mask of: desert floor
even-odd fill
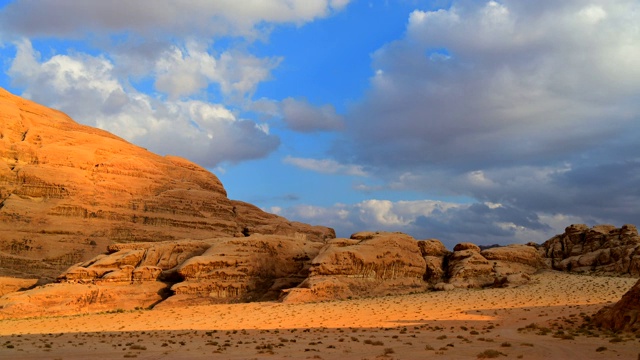
[[[605,305],[617,301],[635,283],[636,279],[579,275],[545,272],[534,276],[532,284],[513,288],[421,293],[410,295],[305,304],[258,303],[199,306],[171,309],[138,311],[0,321],[0,359],[86,359],[97,356],[101,359],[263,359],[414,359],[437,358],[447,359],[482,358],[564,359],[640,359],[640,339],[633,336],[608,334],[581,326],[583,321]]]

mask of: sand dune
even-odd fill
[[[635,359],[640,355],[640,339],[629,336],[617,336],[579,327],[585,317],[593,314],[604,305],[618,300],[637,280],[628,278],[580,276],[551,272],[536,274],[532,284],[514,288],[421,293],[409,295],[309,304],[282,304],[276,302],[198,306],[175,309],[104,313],[92,315],[38,318],[0,321],[0,359],[82,359],[99,354],[103,359],[127,358],[150,359],[251,359],[256,358],[375,359],[474,358],[491,356],[532,359],[555,358],[606,359],[610,358]]]

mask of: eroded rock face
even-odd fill
[[[246,203],[229,200],[223,186],[216,176],[192,162],[173,156],[159,156],[104,131],[78,124],[62,113],[10,94],[0,88],[0,276],[54,278],[68,267],[102,253],[107,246],[114,243],[161,241],[261,234],[278,234],[311,241],[323,241],[336,236],[332,229],[291,222]]]
[[[344,299],[350,297],[384,295],[389,293],[396,294],[422,290],[426,288],[426,284],[422,280],[426,268],[426,264],[416,240],[406,234],[380,232],[374,233],[368,232],[355,234],[349,239],[336,239],[328,242],[322,249],[317,257],[313,259],[308,278],[297,288],[287,291],[283,301],[288,302],[315,301],[333,299]]]
[[[204,303],[267,300],[276,300],[280,294],[280,290],[297,286],[308,276],[311,261],[319,252],[323,244],[319,243],[278,236],[253,236],[246,238],[234,238],[218,240],[206,251],[201,255],[190,258],[179,266],[175,272],[184,280],[172,286],[171,291],[176,294],[161,305],[163,306],[176,303],[200,304]]]
[[[153,306],[169,307],[189,305],[277,299],[282,289],[295,287],[307,277],[312,259],[319,253],[322,243],[274,235],[253,235],[241,238],[223,238],[145,243],[116,244],[109,247],[110,253],[101,255],[83,263],[77,264],[58,277],[59,284],[51,284],[31,290],[14,293],[0,299],[0,317],[15,316],[25,317],[45,314],[56,315]],[[131,297],[130,301],[126,299],[117,299],[118,296]]]
[[[621,331],[629,331],[640,335],[640,280],[615,304],[601,309],[594,317],[593,321],[596,325],[616,332]]]
[[[635,225],[625,225],[620,228],[610,225],[600,225],[589,228],[585,225],[579,224],[567,227],[564,233],[551,238],[542,245],[540,250],[543,257],[547,258],[549,266],[556,270],[576,272],[584,272],[621,275],[640,276],[640,239]]]
[[[479,246],[468,243],[464,243],[454,246],[454,252],[440,257],[427,257],[427,274],[433,274],[432,278],[424,278],[434,285],[435,290],[451,290],[457,288],[467,288],[500,287],[525,284],[530,280],[530,275],[546,266],[541,256],[535,247],[527,245],[511,245],[491,248],[481,251]],[[442,264],[442,268],[438,269],[437,264]]]

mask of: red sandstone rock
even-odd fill
[[[101,254],[109,244],[125,242],[143,242],[266,234],[278,234],[311,241],[323,241],[336,236],[332,229],[291,222],[279,216],[266,213],[253,205],[228,199],[225,189],[214,174],[187,160],[172,156],[159,156],[102,130],[78,124],[64,114],[0,90],[0,275],[27,277],[55,277],[69,266]]]
[[[338,239],[328,242],[317,257],[313,259],[309,277],[298,288],[287,291],[283,300],[284,302],[314,301],[345,298],[365,295],[369,296],[404,293],[414,291],[425,290],[426,284],[422,281],[425,271],[426,265],[416,241],[411,237],[405,234],[380,232],[376,233],[367,232],[354,234],[351,239]]]

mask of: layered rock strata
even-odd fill
[[[240,237],[255,234],[278,234],[311,241],[323,241],[336,236],[332,229],[291,222],[281,217],[264,212],[253,205],[228,199],[224,187],[215,175],[187,160],[172,156],[159,156],[104,131],[78,124],[62,113],[10,94],[0,88],[0,276],[53,278],[75,263],[89,259],[103,252],[109,244],[236,236]]]
[[[245,238],[223,238],[145,243],[116,244],[109,247],[110,253],[97,256],[89,261],[77,264],[61,275],[57,283],[22,292],[16,292],[0,298],[0,317],[55,315],[122,309],[147,308],[155,305],[164,307],[277,299],[282,289],[295,287],[308,276],[311,261],[318,253],[323,244],[316,242],[275,235],[253,235]]]
[[[425,290],[426,285],[422,280],[426,266],[416,240],[406,234],[379,232],[364,232],[352,235],[350,239],[336,239],[328,242],[313,260],[309,272],[309,277],[295,289],[285,290],[283,301],[289,303],[341,299],[363,296],[375,296]]]

